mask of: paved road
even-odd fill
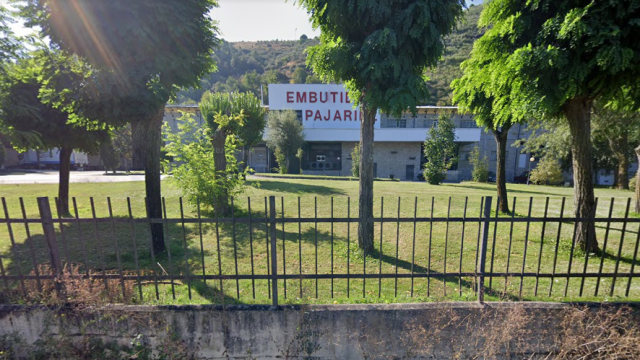
[[[0,173],[0,184],[41,184],[58,183],[58,171],[36,171],[30,170],[28,171],[14,170],[6,173]],[[129,175],[122,173],[105,175],[103,171],[72,171],[70,174],[70,183],[98,183],[144,181],[144,175],[139,174]],[[167,175],[162,175],[163,180]]]

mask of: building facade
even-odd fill
[[[361,110],[354,107],[344,86],[337,84],[269,84],[269,111],[294,110],[304,128],[305,137],[304,154],[301,163],[295,158],[290,159],[289,171],[296,174],[301,167],[304,174],[351,176],[352,152],[360,137],[360,124]],[[472,168],[469,162],[470,152],[477,146],[482,157],[486,157],[492,172],[496,167],[496,143],[492,134],[477,126],[471,114],[459,113],[457,107],[419,106],[415,115],[408,111],[397,117],[377,113],[374,131],[374,177],[393,178],[410,181],[417,181],[425,160],[423,153],[423,144],[428,135],[429,128],[437,126],[438,118],[443,115],[450,116],[456,126],[455,130],[459,162],[448,172],[446,182],[470,181]],[[524,125],[516,125],[509,132],[506,161],[506,176],[507,182],[536,164],[529,161],[529,154],[520,154],[520,148],[512,146],[529,135]],[[248,151],[248,166],[258,172],[268,172],[277,167],[273,153],[263,143],[243,151]],[[175,132],[181,112],[191,112],[199,124],[205,125],[197,106],[166,105],[165,121]]]

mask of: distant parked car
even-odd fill
[[[528,171],[524,171],[519,175],[514,177],[514,183],[526,184],[529,176],[529,172]]]
[[[487,182],[491,183],[495,183],[496,181],[496,175],[495,173],[490,171],[491,172],[488,172]]]

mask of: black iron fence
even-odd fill
[[[224,217],[214,216],[202,209],[200,203],[191,206],[178,199],[168,207],[164,198],[164,218],[152,219],[135,215],[129,198],[115,215],[111,199],[107,199],[105,216],[98,216],[94,199],[90,197],[88,206],[79,206],[74,197],[70,217],[61,216],[59,211],[53,212],[48,197],[37,198],[38,217],[28,216],[29,207],[19,198],[20,216],[11,216],[6,199],[2,198],[6,231],[0,234],[0,280],[5,289],[5,301],[23,301],[52,284],[58,292],[64,285],[60,279],[90,279],[108,292],[121,292],[122,298],[133,297],[142,302],[226,302],[261,303],[355,301],[427,301],[434,299],[492,300],[507,299],[636,299],[640,292],[638,257],[640,219],[629,214],[631,199],[616,202],[613,198],[590,219],[575,218],[566,198],[528,198],[528,202],[511,203],[512,214],[499,214],[491,197],[434,200],[412,199],[412,204],[403,207],[400,197],[385,209],[385,198],[376,203],[378,216],[365,220],[374,224],[374,249],[365,255],[358,247],[357,225],[360,220],[353,212],[349,198],[324,198],[323,216],[318,216],[318,198],[294,198],[286,199],[270,196],[254,210],[250,199],[241,206],[232,203],[230,214]],[[599,252],[584,252],[575,240],[578,223],[593,223],[597,231]],[[158,223],[163,225],[166,251],[154,254],[149,227]],[[167,216],[168,209],[178,217]]]

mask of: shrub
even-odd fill
[[[486,156],[481,159],[480,157],[480,153],[476,145],[470,155],[470,163],[472,166],[472,177],[473,181],[478,182],[487,182],[489,178],[489,165]]]
[[[351,164],[351,168],[352,176],[355,177],[359,177],[360,171],[359,173],[360,153],[360,149],[359,144],[356,144],[353,149],[351,153],[352,162]]]
[[[543,158],[538,164],[536,168],[531,171],[530,176],[530,181],[537,184],[550,184],[554,185],[561,184],[564,180],[564,178],[560,164],[557,159],[548,156]]]
[[[636,187],[637,179],[637,175],[634,175],[629,181],[629,189],[633,191],[635,191]]]
[[[178,132],[172,132],[170,128],[164,127],[164,134],[167,140],[167,155],[173,157],[177,162],[172,173],[172,178],[185,194],[189,202],[195,205],[199,200],[201,205],[206,209],[213,208],[216,200],[227,194],[232,197],[243,191],[243,181],[244,173],[240,172],[235,155],[237,137],[231,136],[227,137],[225,148],[227,164],[225,176],[217,176],[214,161],[214,150],[211,140],[212,134],[210,128],[206,126],[200,127],[190,114],[183,113],[182,117],[178,119]]]

